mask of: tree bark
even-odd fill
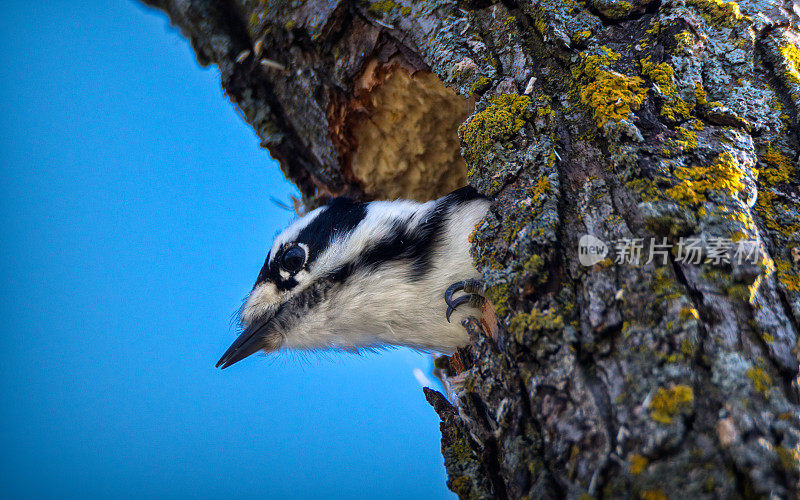
[[[800,493],[800,418],[798,370],[800,319],[800,50],[800,7],[791,0],[679,0],[375,1],[144,0],[163,10],[191,41],[201,64],[218,64],[225,92],[312,207],[340,193],[362,199],[403,196],[421,199],[434,198],[467,181],[496,202],[472,237],[476,265],[485,277],[487,301],[483,323],[469,322],[472,344],[452,358],[439,359],[451,397],[426,389],[426,396],[441,417],[442,445],[451,489],[463,498],[638,497],[642,498],[797,497]],[[758,242],[754,259],[726,262],[717,251],[719,242]],[[607,258],[582,266],[578,246],[587,233],[611,247]],[[686,260],[677,247],[698,241],[699,259]],[[617,262],[622,257],[641,240],[642,260]],[[672,250],[648,262],[653,243],[672,245]]]

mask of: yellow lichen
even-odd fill
[[[760,392],[765,393],[769,390],[772,385],[772,377],[762,369],[758,367],[753,367],[747,371],[747,375],[756,390]]]
[[[761,282],[761,277],[759,276],[751,285],[737,284],[729,286],[726,289],[727,296],[745,301],[752,304]]]
[[[692,408],[693,404],[694,394],[692,388],[686,385],[677,385],[667,389],[663,388],[659,388],[652,400],[650,404],[651,414],[651,418],[657,422],[664,424],[668,424],[672,422],[673,418],[683,412]]]
[[[536,278],[536,283],[543,284],[547,281],[548,273],[544,270],[545,262],[539,255],[533,254],[523,265],[523,269],[526,275],[527,276]]]
[[[800,291],[800,275],[794,271],[790,262],[779,258],[775,263],[778,279],[789,292],[796,292]]]
[[[645,179],[635,179],[626,183],[626,188],[632,192],[637,193],[642,201],[649,202],[653,202],[660,199],[660,192],[653,182]]]
[[[791,175],[792,168],[790,159],[774,147],[769,143],[764,154],[761,158],[767,165],[767,168],[762,168],[759,172],[759,180],[768,186],[773,186],[778,183],[787,181]]]
[[[800,51],[794,44],[788,41],[779,48],[779,52],[784,58],[787,63],[786,73],[785,76],[791,81],[800,86]]]
[[[491,84],[491,80],[484,76],[480,76],[471,87],[469,91],[470,95],[478,93],[484,91]]]
[[[686,0],[686,5],[692,6],[696,8],[707,23],[712,26],[733,27],[743,21],[750,21],[749,17],[743,15],[739,6],[735,1],[711,0]]]
[[[785,213],[792,213],[793,209],[785,204],[777,202],[777,196],[769,189],[759,189],[757,201],[755,208],[762,217],[765,226],[770,229],[790,238],[796,238],[800,231],[800,224],[796,223],[790,223],[785,220],[780,220],[778,213],[778,209]]]
[[[642,473],[647,467],[649,463],[649,460],[643,456],[638,454],[633,454],[630,458],[629,470],[631,474],[638,475]]]
[[[687,151],[691,150],[696,149],[698,145],[697,134],[695,131],[690,130],[683,127],[677,127],[676,132],[680,138],[676,143],[682,148]]]
[[[687,339],[682,339],[680,349],[682,354],[687,357],[691,357],[695,355],[696,347],[691,341]]]
[[[503,317],[509,311],[508,300],[510,293],[510,284],[501,284],[488,288],[486,293],[489,300],[494,307],[498,317]]]
[[[640,495],[641,500],[667,500],[668,497],[664,494],[662,490],[658,489],[651,490],[646,490],[641,492]]]
[[[601,53],[593,54],[581,53],[581,63],[572,68],[571,72],[574,78],[584,81],[589,81],[597,77],[600,72],[606,69],[620,59],[621,55],[617,53],[605,46],[600,47]]]
[[[610,121],[618,121],[628,117],[631,112],[639,109],[646,96],[646,89],[642,87],[643,81],[640,77],[630,77],[612,70],[609,67],[620,58],[620,54],[602,46],[599,53],[581,54],[581,62],[572,68],[571,72],[577,84],[576,91],[581,103],[590,110],[597,125],[601,127]]]
[[[477,114],[466,124],[459,127],[459,133],[465,145],[464,157],[468,163],[476,163],[494,143],[510,139],[524,124],[530,113],[528,109],[530,102],[530,97],[511,94],[505,94],[491,99],[487,108]]]
[[[546,193],[550,191],[550,184],[549,180],[547,176],[540,176],[537,180],[534,186],[530,190],[527,194],[531,197],[536,201],[537,201],[544,197]]]
[[[640,61],[642,75],[650,79],[657,87],[664,98],[664,102],[662,106],[661,115],[672,121],[676,121],[689,118],[694,106],[681,98],[676,92],[677,88],[674,79],[674,72],[672,67],[668,63],[664,62],[656,64],[651,61],[651,56],[649,56]]]
[[[610,121],[619,121],[627,117],[631,112],[639,109],[646,96],[646,89],[642,87],[643,81],[640,77],[629,77],[614,71],[603,70],[599,72],[596,78],[580,92],[581,102],[591,110],[593,118],[600,128]]]
[[[622,0],[617,0],[619,1],[608,2],[601,4],[601,12],[612,19],[618,19],[630,15],[634,7],[632,3]]]
[[[701,82],[695,82],[695,92],[696,102],[698,106],[709,107],[719,107],[723,105],[716,101],[708,102],[707,97],[707,92],[705,91]]]
[[[675,86],[673,82],[674,71],[670,65],[664,62],[656,64],[651,61],[651,56],[648,56],[639,62],[642,70],[642,74],[650,79],[660,87],[662,92],[670,94],[675,91]]]
[[[691,47],[694,43],[694,37],[690,31],[686,30],[676,34],[674,36],[676,43],[676,51],[682,51],[687,48]]]
[[[680,180],[677,184],[664,192],[669,196],[679,202],[696,204],[705,201],[707,192],[711,190],[717,190],[734,196],[745,188],[742,180],[744,173],[739,167],[733,156],[728,152],[724,152],[717,157],[715,163],[708,167],[678,167],[675,171],[675,176]]]
[[[686,321],[691,319],[698,320],[699,318],[699,314],[697,309],[690,307],[682,307],[679,312],[679,317],[682,321]]]

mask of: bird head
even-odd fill
[[[354,275],[381,264],[401,260],[409,248],[403,248],[414,239],[406,236],[404,226],[413,227],[423,204],[409,201],[358,203],[346,198],[336,198],[327,205],[314,210],[290,225],[276,237],[254,286],[240,311],[239,320],[242,332],[216,365],[225,368],[259,351],[271,352],[284,348],[318,349],[336,347],[352,350],[359,347],[348,339],[324,334],[318,329],[308,328],[314,324],[308,317],[319,309]]]

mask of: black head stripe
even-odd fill
[[[388,262],[404,260],[410,263],[411,279],[420,279],[429,271],[431,264],[431,256],[449,214],[449,208],[455,203],[445,204],[443,198],[432,210],[421,224],[412,224],[409,219],[399,219],[388,233],[390,236],[378,242],[363,253],[356,262],[351,263],[336,270],[329,275],[330,280],[341,282],[345,281],[356,269],[363,269],[374,268]]]
[[[334,198],[320,214],[310,223],[300,231],[296,241],[307,245],[309,249],[308,262],[313,261],[320,252],[324,250],[335,235],[351,231],[366,217],[367,207],[365,203],[357,203],[347,198]]]
[[[280,273],[280,257],[285,248],[295,243],[302,243],[307,247],[308,253],[305,266],[310,265],[316,258],[325,249],[336,234],[352,231],[366,216],[366,204],[354,202],[347,198],[335,198],[306,226],[302,229],[296,238],[278,251],[271,263],[269,254],[255,284],[270,280],[281,291],[290,289],[297,285],[297,281],[293,278],[284,279]]]

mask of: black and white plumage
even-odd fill
[[[216,365],[224,368],[260,350],[337,348],[347,350],[393,345],[450,353],[468,343],[466,331],[460,323],[467,315],[478,315],[479,311],[473,304],[465,303],[454,312],[452,323],[445,318],[444,292],[454,282],[479,278],[469,252],[468,236],[488,210],[489,200],[470,187],[465,187],[437,200],[421,203],[403,200],[358,203],[340,197],[297,220],[277,236],[254,286],[241,310],[240,319],[243,332]]]

